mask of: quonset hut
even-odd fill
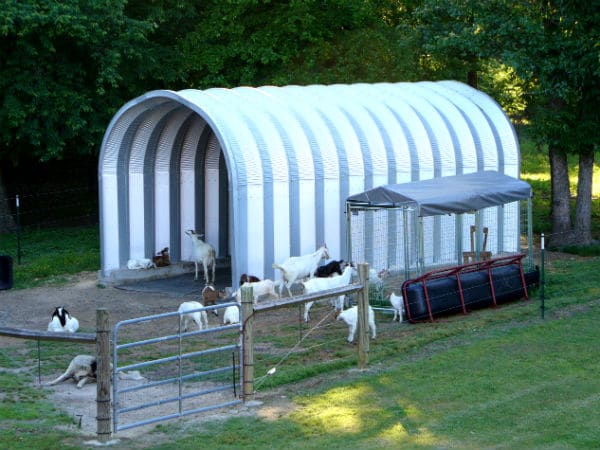
[[[191,242],[183,232],[195,228],[216,248],[219,259],[230,262],[233,287],[243,272],[266,278],[278,278],[271,264],[291,256],[310,253],[326,242],[332,258],[347,258],[345,200],[350,196],[379,186],[489,170],[518,178],[520,166],[518,141],[512,125],[499,105],[486,94],[454,80],[437,82],[324,85],[169,91],[151,91],[125,104],[116,114],[106,130],[100,151],[99,166],[101,259],[100,280],[109,282],[132,277],[126,266],[129,259],[149,258],[164,247],[169,247],[172,267],[161,276],[185,270],[191,255]]]

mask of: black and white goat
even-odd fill
[[[47,331],[54,332],[69,332],[73,333],[77,331],[79,327],[79,322],[76,318],[71,316],[69,312],[63,307],[56,307],[52,314],[51,319],[47,327]]]
[[[316,277],[325,278],[335,274],[341,275],[345,266],[343,260],[335,261],[337,260],[332,260],[323,265],[317,267],[315,274]]]
[[[240,286],[242,286],[244,283],[249,282],[251,283],[261,281],[259,278],[253,275],[249,275],[245,273],[243,273],[240,278],[239,285]]]
[[[348,265],[344,269],[341,275],[335,275],[325,278],[312,278],[303,282],[302,282],[304,294],[308,294],[330,289],[332,289],[345,286],[351,283],[352,274],[355,269],[352,265]],[[309,312],[314,302],[310,301],[305,304],[304,317],[305,322],[309,322]],[[344,303],[344,295],[340,295],[335,303],[335,308],[340,311],[343,309]]]

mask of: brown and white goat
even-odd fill
[[[209,306],[216,305],[217,301],[226,297],[226,292],[217,290],[213,285],[207,285],[203,288],[202,293],[203,303],[205,307]],[[218,316],[218,311],[214,308],[213,313]]]
[[[165,248],[158,252],[157,253],[152,259],[153,263],[158,267],[164,267],[170,265],[169,249],[170,248],[166,247]]]
[[[261,281],[259,278],[253,275],[249,275],[245,273],[243,273],[240,278],[239,285],[240,286],[247,282],[256,282]]]

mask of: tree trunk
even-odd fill
[[[476,70],[469,70],[467,74],[467,84],[472,87],[476,89],[478,88],[478,74]]]
[[[10,233],[16,231],[16,225],[10,207],[10,203],[5,188],[2,174],[2,170],[0,168],[0,233]]]
[[[552,233],[548,241],[548,247],[560,247],[566,245],[570,245],[573,241],[573,232],[570,211],[570,191],[567,156],[565,152],[558,148],[550,146],[549,151],[549,155],[551,171],[551,189],[552,209],[551,213],[552,223]]]
[[[576,240],[578,245],[589,245],[592,241],[591,227],[592,207],[592,184],[594,161],[594,153],[593,146],[589,146],[579,154],[579,167],[575,216],[575,228],[574,228]]]

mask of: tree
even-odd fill
[[[600,112],[596,106],[600,99],[600,0],[591,0],[586,2],[543,0],[516,1],[506,0],[489,0],[485,2],[470,0],[450,0],[441,8],[436,0],[424,0],[418,11],[415,27],[424,37],[424,48],[442,60],[446,54],[471,62],[473,55],[480,61],[495,60],[512,68],[519,77],[530,86],[528,109],[535,137],[549,149],[552,183],[552,235],[548,245],[587,244],[591,243],[591,183],[595,151],[600,140]],[[567,158],[571,152],[579,156],[579,171],[574,223],[572,223]]]
[[[117,108],[131,95],[136,84],[123,77],[126,68],[140,60],[146,33],[150,30],[150,24],[129,19],[124,14],[125,0],[71,0],[59,2],[51,0],[5,0],[0,11],[0,135],[0,159],[16,165],[22,160],[45,161],[62,158],[68,155],[94,154],[99,147],[106,125]]]
[[[207,0],[203,2],[164,0],[160,2],[133,0],[128,5],[127,12],[131,17],[152,21],[156,26],[151,36],[142,71],[145,78],[154,78],[156,86],[172,89],[222,87],[272,84],[277,85],[388,80],[419,66],[407,58],[414,52],[402,52],[405,48],[393,29],[383,23],[382,16],[393,16],[393,11],[386,10],[389,2],[381,0],[306,0],[302,1],[276,0],[241,0],[235,1]],[[162,70],[156,71],[156,61],[162,61]]]

